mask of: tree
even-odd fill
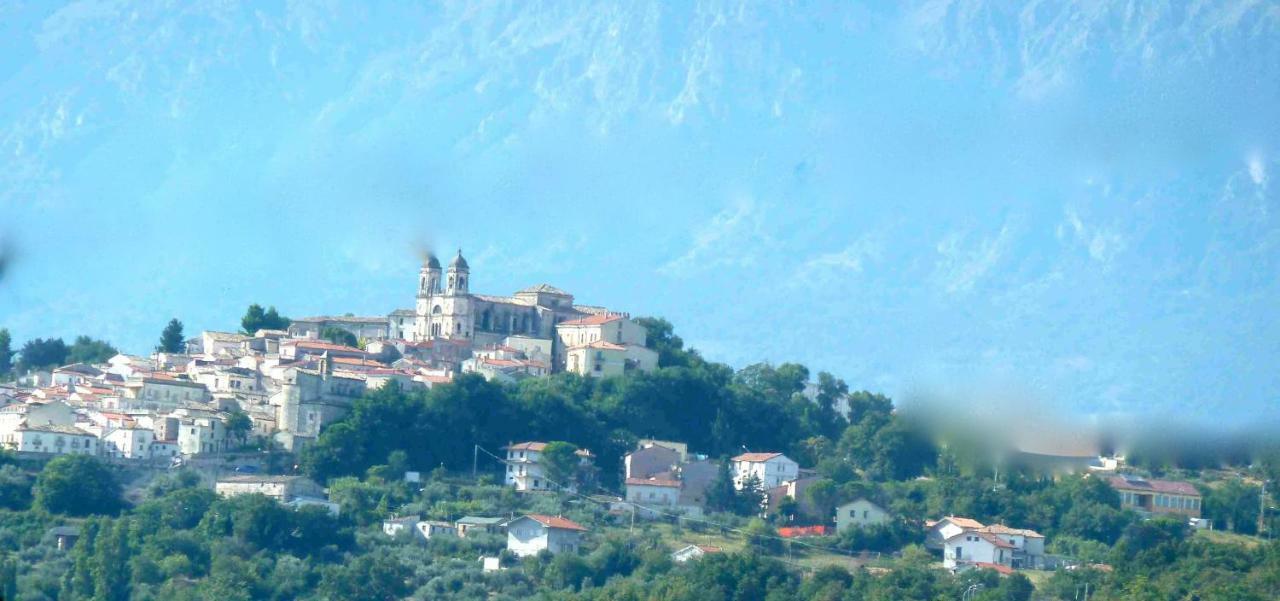
[[[19,370],[23,372],[42,369],[48,369],[66,364],[69,349],[61,337],[47,340],[38,338],[26,342],[20,351]]]
[[[103,363],[118,354],[118,350],[106,341],[94,339],[83,335],[77,337],[69,349],[66,361],[70,363],[86,363],[90,364]]]
[[[388,551],[381,550],[376,552],[363,555],[350,562],[326,568],[317,590],[317,598],[327,601],[384,601],[405,598],[411,591],[408,581],[413,572]]]
[[[544,472],[548,480],[562,486],[570,485],[579,464],[578,447],[570,443],[561,441],[554,441],[547,444],[543,450],[541,456]]]
[[[1203,501],[1205,517],[1212,519],[1217,527],[1229,528],[1238,533],[1251,535],[1257,533],[1261,489],[1233,479],[1220,486],[1209,490]]]
[[[716,477],[706,491],[706,502],[708,507],[714,510],[730,512],[734,512],[737,506],[736,499],[737,492],[735,487],[733,473],[728,461],[721,461]]]
[[[322,329],[320,337],[333,343],[353,347],[357,347],[359,342],[356,336],[350,332],[344,329],[330,326]]]
[[[262,306],[255,303],[250,305],[242,318],[241,323],[243,333],[251,335],[262,329],[268,329],[283,330],[289,327],[291,320],[278,314],[276,308],[272,306],[265,310]]]
[[[31,502],[32,484],[30,477],[14,465],[0,465],[0,508],[12,510],[22,510],[27,508]]]
[[[10,332],[4,328],[0,328],[0,380],[2,380],[12,371],[12,359],[13,355],[12,346],[12,342]]]
[[[48,512],[78,516],[97,514],[115,514],[122,506],[121,487],[107,465],[95,457],[84,455],[64,455],[55,458],[47,464],[37,477],[34,491],[34,507]]]
[[[15,562],[11,559],[7,557],[2,561],[0,561],[0,600],[17,600],[17,567]]]
[[[184,346],[185,340],[183,332],[183,323],[176,318],[173,318],[164,329],[160,338],[159,343],[156,348],[156,352],[173,353],[180,353],[185,350]]]
[[[252,429],[252,421],[248,414],[238,408],[229,412],[229,414],[225,422],[227,433],[234,439],[243,443]]]

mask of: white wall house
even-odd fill
[[[107,456],[134,459],[147,459],[153,456],[152,446],[154,439],[154,430],[131,425],[107,429],[102,440],[103,454]]]
[[[732,465],[734,472],[734,483],[736,488],[741,489],[744,482],[752,476],[756,477],[766,490],[778,487],[789,481],[797,479],[799,474],[798,464],[781,453],[745,453],[732,458]]]
[[[636,514],[643,517],[652,518],[660,516],[660,512],[672,512],[676,510],[680,499],[681,487],[680,481],[676,480],[653,478],[627,478],[625,484],[627,501],[642,507],[636,507]]]
[[[73,426],[51,425],[30,426],[24,423],[6,433],[0,441],[0,445],[13,451],[62,455],[71,454],[97,455],[99,451],[98,438],[92,434]]]
[[[516,519],[509,523],[507,528],[508,536],[507,548],[518,557],[533,556],[544,550],[554,554],[564,552],[575,553],[580,549],[582,533],[587,532],[586,528],[570,520],[560,517],[531,514]]]
[[[554,484],[547,480],[542,464],[542,454],[548,443],[533,441],[509,445],[504,448],[507,452],[504,482],[519,491],[546,490],[553,488]],[[592,457],[589,451],[580,448],[577,452],[580,461],[584,464],[590,463]]]
[[[215,485],[215,492],[225,498],[245,494],[262,494],[284,504],[300,497],[324,497],[323,489],[316,483],[302,476],[248,475],[241,475],[219,479]]]
[[[954,535],[944,541],[944,567],[951,569],[976,564],[989,564],[1005,566],[1012,566],[1015,546],[993,534],[979,531],[964,531]]]
[[[925,547],[930,549],[939,550],[943,548],[946,540],[964,531],[977,530],[983,528],[985,524],[969,518],[954,516],[948,516],[936,521],[926,522],[926,534]]]
[[[843,504],[836,508],[835,513],[836,531],[840,532],[850,528],[871,526],[888,522],[890,518],[889,513],[882,507],[864,498],[860,498],[850,502]]]

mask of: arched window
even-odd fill
[[[461,288],[465,288],[466,286],[466,278],[461,276],[458,280],[458,287]]]
[[[486,309],[481,316],[481,323],[480,330],[488,330],[491,328],[491,324],[492,314],[490,310]]]
[[[435,305],[432,311],[433,316],[434,315],[439,315],[442,313],[442,309],[440,305]]]

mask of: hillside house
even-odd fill
[[[799,468],[798,464],[781,453],[771,452],[763,453],[745,453],[732,458],[732,464],[735,488],[741,490],[744,483],[753,476],[758,479],[766,491],[781,486],[785,483],[797,479],[799,475]]]
[[[577,553],[581,546],[581,538],[586,528],[566,518],[534,514],[529,514],[511,521],[507,526],[508,538],[507,549],[519,557],[535,555],[544,550],[554,554],[564,552]]]
[[[834,520],[837,532],[842,532],[850,528],[858,528],[887,523],[890,519],[889,513],[879,505],[864,498],[860,498],[843,504],[836,508]]]
[[[1201,518],[1202,496],[1194,485],[1186,482],[1146,479],[1132,475],[1120,475],[1108,478],[1108,482],[1120,495],[1122,509],[1131,509],[1143,515],[1157,515],[1172,514],[1195,518]]]

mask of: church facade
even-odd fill
[[[612,313],[601,307],[576,305],[572,294],[545,283],[522,289],[509,296],[473,294],[469,287],[471,276],[469,266],[460,250],[445,270],[435,255],[429,255],[419,271],[413,323],[412,328],[403,327],[404,338],[413,342],[445,339],[469,342],[473,348],[507,344],[513,339],[530,339],[548,341],[554,345],[558,342],[556,333],[558,324],[595,315],[626,315]]]

